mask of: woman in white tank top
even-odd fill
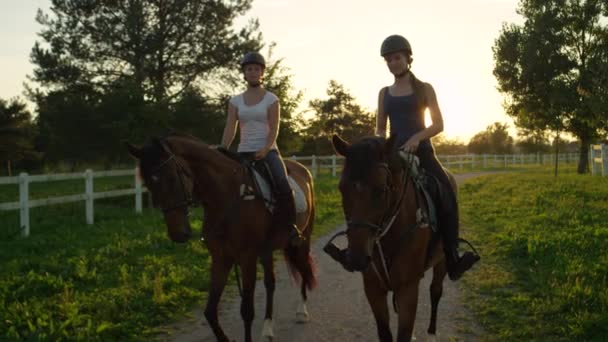
[[[277,196],[276,225],[289,229],[289,242],[294,245],[298,245],[304,239],[295,225],[296,218],[295,205],[293,193],[288,182],[286,169],[276,144],[278,133],[280,113],[280,106],[277,96],[263,88],[262,82],[265,66],[265,61],[262,55],[256,52],[248,52],[241,61],[241,66],[247,86],[246,91],[231,98],[228,107],[228,116],[221,143],[224,148],[229,148],[235,136],[237,125],[240,129],[240,142],[238,148],[238,152],[245,155],[252,156],[257,160],[263,160],[269,167],[275,182]]]

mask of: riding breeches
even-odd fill
[[[439,228],[445,241],[449,244],[456,244],[458,239],[459,231],[459,221],[458,206],[455,192],[444,169],[432,150],[420,150],[416,154],[419,158],[422,168],[427,172],[438,180],[442,189],[437,192],[442,195],[435,201],[437,207]]]

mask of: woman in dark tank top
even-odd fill
[[[390,135],[396,137],[398,148],[416,154],[419,158],[422,167],[441,182],[446,191],[447,197],[437,202],[439,229],[443,242],[449,277],[453,280],[457,280],[479,260],[479,256],[471,252],[465,252],[461,257],[458,252],[458,234],[459,230],[458,207],[455,194],[451,186],[447,175],[435,155],[430,138],[443,131],[443,118],[432,86],[417,79],[410,69],[413,61],[411,45],[403,36],[393,35],[385,39],[381,47],[381,54],[395,80],[393,84],[380,90],[378,101],[378,109],[376,121],[376,135],[386,136],[387,119],[391,123]],[[424,112],[428,108],[433,123],[429,127],[425,127]]]

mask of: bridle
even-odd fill
[[[368,241],[367,250],[367,254],[371,259],[375,245],[378,250],[385,277],[382,277],[374,261],[372,259],[371,264],[377,276],[384,284],[387,289],[391,289],[388,284],[389,278],[389,274],[385,254],[382,247],[381,240],[390,230],[401,209],[403,201],[405,197],[411,177],[410,173],[411,169],[410,164],[413,163],[415,158],[413,154],[407,153],[404,158],[404,162],[408,164],[402,173],[401,182],[402,186],[401,191],[395,194],[396,188],[392,181],[393,176],[388,163],[378,163],[375,167],[385,169],[387,174],[387,181],[383,191],[389,191],[389,196],[396,198],[396,201],[391,201],[389,197],[389,203],[394,203],[384,214],[378,223],[367,221],[354,221],[346,217],[347,229],[336,234],[331,238],[327,244],[330,244],[333,240],[339,236],[348,234],[348,232],[359,229],[368,229],[372,231],[373,237]]]
[[[403,186],[402,191],[398,194],[398,198],[394,205],[389,207],[389,208],[384,214],[379,223],[375,223],[367,221],[353,221],[346,217],[347,227],[346,233],[352,230],[366,228],[372,230],[374,236],[374,240],[379,240],[389,231],[400,210],[403,199],[406,195],[409,178],[408,173],[404,172],[401,179]],[[388,163],[378,163],[376,167],[385,169],[387,174],[387,181],[383,191],[389,192],[389,196],[395,193],[395,187],[392,183],[393,176]]]
[[[190,207],[194,204],[192,193],[186,190],[185,179],[189,179],[194,184],[192,176],[177,158],[175,154],[171,150],[168,144],[165,140],[160,140],[159,142],[163,149],[169,156],[166,160],[162,161],[158,166],[154,167],[150,173],[152,180],[156,177],[155,181],[159,180],[157,174],[164,168],[172,163],[175,165],[182,190],[183,198],[182,200],[160,208],[165,213],[177,209],[184,208],[188,211]]]

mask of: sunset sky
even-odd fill
[[[276,42],[275,56],[284,58],[285,65],[291,69],[296,89],[304,91],[306,101],[323,96],[330,80],[334,79],[345,86],[365,108],[375,111],[378,91],[382,87],[392,83],[392,77],[379,54],[380,44],[385,37],[392,34],[402,34],[412,43],[414,57],[413,70],[418,78],[434,85],[444,117],[446,135],[450,138],[459,138],[466,141],[473,135],[496,121],[512,124],[502,108],[502,96],[496,89],[496,81],[492,73],[493,65],[492,46],[504,22],[522,23],[522,18],[516,14],[517,0],[422,0],[418,1],[400,0],[361,1],[357,0],[254,0],[253,7],[246,17],[239,20],[238,25],[253,17],[258,17],[265,42]],[[48,9],[50,0],[2,0],[0,4],[0,40],[3,44],[0,53],[0,70],[2,74],[0,85],[0,98],[5,99],[23,95],[23,83],[33,67],[29,61],[29,53],[41,28],[34,20],[37,8]]]

